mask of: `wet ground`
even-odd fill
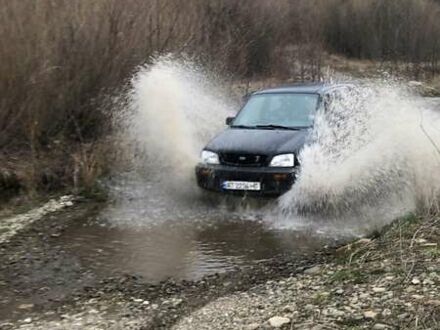
[[[303,232],[295,230],[282,230],[271,227],[262,220],[235,218],[226,214],[207,219],[170,220],[137,227],[111,225],[111,221],[99,214],[70,224],[54,243],[79,260],[83,266],[89,268],[102,275],[118,272],[125,272],[141,276],[147,281],[156,282],[170,278],[177,280],[196,280],[209,274],[226,272],[281,255],[286,254],[301,256],[315,250],[329,242],[321,237],[307,235]],[[147,218],[144,222],[149,223]]]
[[[77,300],[79,295],[89,297],[103,291],[102,286],[111,286],[110,292],[120,290],[120,281],[133,280],[140,285],[153,285],[154,296],[163,296],[164,283],[178,283],[183,279],[192,282],[214,275],[214,282],[219,283],[222,291],[224,282],[234,282],[241,287],[250,285],[259,279],[281,275],[287,264],[304,262],[313,252],[327,244],[336,244],[336,240],[292,229],[280,229],[263,219],[264,212],[252,207],[252,212],[244,211],[240,206],[239,211],[214,208],[205,201],[194,203],[191,211],[182,209],[185,220],[154,219],[152,213],[139,211],[145,209],[145,200],[141,201],[134,199],[127,204],[78,202],[73,207],[50,214],[21,231],[9,241],[0,244],[0,320],[23,320],[32,312],[51,310],[67,302]],[[121,216],[121,208],[128,207],[137,214],[136,219]],[[228,280],[217,278],[219,273],[225,275]],[[123,291],[129,290],[130,285],[124,285]],[[277,265],[267,268],[268,263]],[[195,204],[200,207],[194,212]],[[204,210],[200,205],[207,206]],[[141,291],[145,293],[145,287]]]

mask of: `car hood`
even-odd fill
[[[229,128],[218,135],[212,140],[208,144],[205,149],[217,152],[246,153],[253,154],[259,154],[272,156],[277,154],[297,152],[305,143],[309,131],[308,129],[294,130],[249,129]]]

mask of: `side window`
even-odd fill
[[[343,87],[335,89],[334,89],[325,94],[323,98],[323,102],[325,111],[329,111],[331,108],[333,104],[334,107],[335,103],[341,102],[340,103],[344,101],[345,98],[349,95],[350,95],[351,89],[350,87]]]
[[[331,92],[327,93],[323,96],[323,102],[322,100],[323,107],[325,112],[329,111],[331,106],[333,96]]]
[[[334,106],[337,104],[342,105],[346,104],[346,101],[351,99],[356,96],[356,92],[357,92],[356,88],[352,86],[342,86],[344,87],[339,87],[330,91],[325,94],[324,95],[322,99],[322,105],[324,109],[326,112],[331,110],[332,106]]]

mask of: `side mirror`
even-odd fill
[[[246,94],[242,96],[242,102],[245,103],[248,101],[251,96],[252,96],[253,92],[250,92],[246,93]]]
[[[234,121],[235,117],[227,117],[225,121],[226,125],[230,126],[233,122],[233,119]]]

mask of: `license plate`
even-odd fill
[[[244,190],[257,191],[261,190],[261,186],[260,182],[256,182],[238,181],[224,181],[222,185],[223,189],[228,190]]]

